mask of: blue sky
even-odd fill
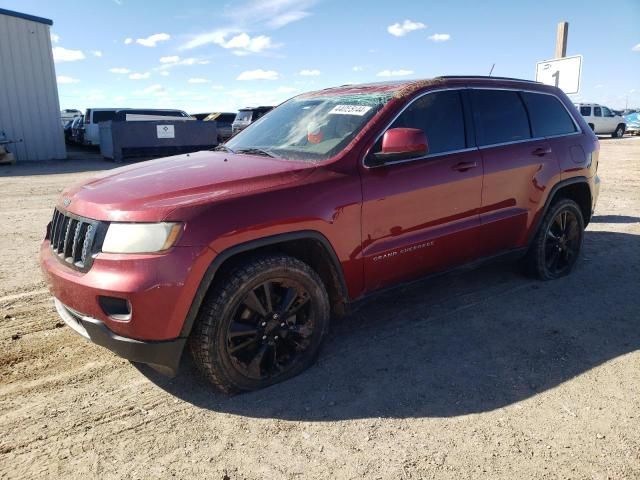
[[[534,79],[535,62],[553,57],[557,22],[570,21],[567,55],[583,54],[582,90],[575,100],[599,102],[615,108],[640,105],[640,0],[494,1],[459,1],[291,0],[195,1],[87,0],[83,1],[1,0],[0,7],[53,19],[52,36],[62,109],[110,106],[179,108],[192,113],[211,111],[233,111],[242,106],[274,104],[301,92],[335,85],[405,78],[421,78],[447,74],[487,74],[495,62],[494,75]]]

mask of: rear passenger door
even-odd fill
[[[599,134],[606,133],[606,128],[604,120],[602,116],[602,110],[600,106],[594,106],[593,109],[593,115],[592,120],[594,127],[594,133]]]
[[[479,241],[480,256],[487,256],[525,245],[528,232],[533,221],[547,184],[551,179],[559,175],[559,169],[550,142],[544,137],[534,139],[525,105],[518,90],[473,88],[471,93],[476,139],[483,159],[484,171],[480,217],[481,227]]]

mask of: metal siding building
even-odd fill
[[[0,138],[3,132],[8,140],[13,140],[19,142],[8,145],[9,150],[15,154],[17,161],[61,159],[67,157],[60,117],[60,109],[50,34],[51,20],[0,9]]]

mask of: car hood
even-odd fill
[[[108,221],[161,221],[172,211],[178,208],[204,204],[259,191],[277,188],[305,177],[314,170],[314,164],[250,155],[233,154],[222,152],[203,151],[195,153],[152,160],[111,170],[71,187],[64,191],[57,205],[59,209],[90,218]]]

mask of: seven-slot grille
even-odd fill
[[[53,217],[49,234],[50,243],[53,251],[62,260],[74,268],[84,271],[88,270],[92,263],[93,245],[99,222],[61,212],[56,207]]]

